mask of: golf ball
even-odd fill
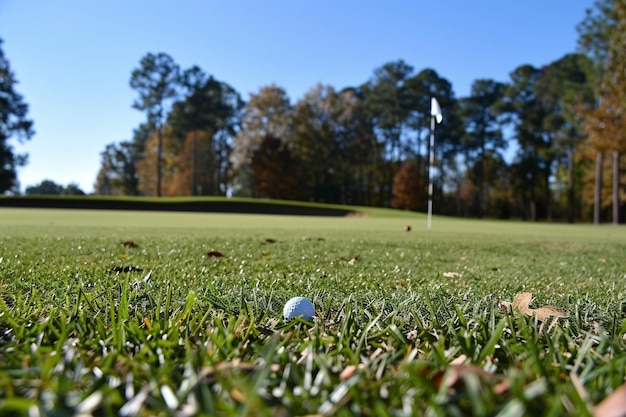
[[[307,321],[312,321],[314,316],[316,315],[315,308],[311,301],[304,297],[294,297],[287,301],[284,307],[283,312],[284,319],[288,321],[293,319],[299,317]]]

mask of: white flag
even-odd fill
[[[435,97],[431,97],[431,116],[435,116],[437,123],[441,123],[443,117],[442,114],[441,109],[438,102]]]

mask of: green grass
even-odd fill
[[[492,415],[592,415],[592,407],[624,383],[626,363],[626,230],[622,228],[460,220],[436,217],[429,232],[423,215],[383,210],[366,217],[335,218],[185,213],[18,209],[0,209],[0,414],[187,415]],[[549,331],[532,317],[499,311],[498,303],[522,292],[533,292],[532,308],[548,304],[567,309],[570,317]],[[282,321],[282,305],[296,294],[309,297],[316,306],[318,317],[313,324]],[[459,278],[444,278],[443,272],[458,272]],[[219,251],[224,257],[207,257],[209,251]],[[136,248],[121,245],[126,240],[138,244]],[[402,229],[408,223],[414,228],[409,234]]]

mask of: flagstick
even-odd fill
[[[430,230],[432,225],[432,206],[433,184],[433,173],[434,151],[435,125],[435,120],[436,116],[432,114],[431,118],[430,133],[430,150],[428,172],[429,185],[428,186],[428,206],[427,225],[427,229]]]

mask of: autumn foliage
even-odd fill
[[[302,196],[301,177],[301,172],[300,165],[295,157],[294,158],[288,148],[284,146],[281,140],[270,136],[266,136],[253,154],[251,164],[254,180],[254,188],[256,196],[261,197],[284,199],[297,199]]]
[[[423,187],[424,183],[417,170],[414,163],[410,161],[405,161],[395,176],[392,189],[393,195],[391,202],[391,206],[395,208],[413,210],[419,209],[424,200],[424,192]]]

